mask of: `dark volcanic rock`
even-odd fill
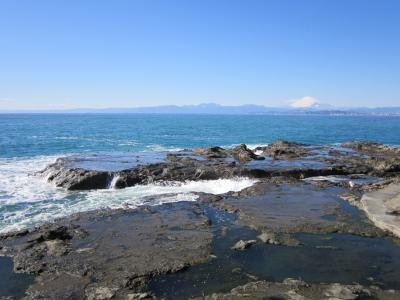
[[[395,157],[391,158],[381,158],[373,157],[366,160],[366,162],[374,169],[368,173],[371,175],[380,176],[385,176],[393,174],[396,174],[400,172],[400,156],[399,158]]]
[[[58,221],[51,225],[44,225],[20,237],[10,236],[3,236],[0,245],[5,255],[13,256],[16,271],[39,273],[36,282],[28,290],[28,299],[107,299],[116,296],[125,299],[127,294],[139,292],[149,278],[158,274],[179,271],[192,264],[209,259],[212,236],[208,219],[198,205],[183,202],[174,204],[128,211],[123,210],[82,213]],[[101,298],[101,295],[110,295],[106,297]]]
[[[207,157],[208,158],[225,158],[229,155],[226,150],[220,147],[216,146],[215,147],[195,149],[193,152],[199,155],[202,155]]]
[[[236,146],[230,150],[231,155],[238,161],[241,163],[244,163],[251,160],[264,160],[265,158],[257,155],[244,144],[243,144]]]
[[[347,142],[342,144],[341,146],[345,148],[350,148],[359,152],[370,153],[382,154],[391,155],[399,155],[400,153],[400,149],[398,148],[390,147],[383,144],[376,143],[371,141],[355,141],[351,142]]]
[[[373,226],[365,216],[345,207],[338,194],[347,195],[347,199],[357,199],[363,191],[380,187],[379,183],[349,184],[366,174],[382,177],[387,182],[392,182],[400,173],[399,149],[374,143],[358,142],[343,144],[347,149],[330,146],[313,146],[283,141],[259,148],[268,158],[257,155],[244,144],[228,149],[217,147],[183,151],[166,155],[165,160],[143,164],[135,164],[127,169],[106,171],[81,168],[66,158],[59,159],[40,173],[55,185],[71,190],[120,188],[156,182],[204,180],[245,176],[260,179],[256,184],[241,191],[218,195],[198,193],[198,204],[184,202],[153,207],[144,207],[133,210],[104,210],[77,214],[37,228],[0,236],[0,254],[13,257],[15,271],[37,274],[36,282],[28,289],[28,299],[138,299],[153,298],[152,294],[146,294],[144,287],[150,278],[164,274],[178,272],[212,257],[210,246],[213,238],[212,223],[222,222],[224,227],[248,227],[257,232],[251,236],[237,236],[224,246],[228,251],[245,249],[262,240],[251,249],[234,255],[244,255],[262,247],[275,247],[272,245],[302,246],[296,233],[342,233],[372,237],[387,236],[385,232]],[[360,296],[391,297],[389,292],[376,289],[369,289],[355,285],[309,285],[299,280],[287,280],[281,283],[258,281],[237,288],[226,294],[213,294],[206,299],[278,298],[289,299],[320,299],[322,295],[329,299],[355,299]],[[336,180],[332,182],[319,178],[318,184],[302,180],[309,177],[336,175],[347,177],[349,181]],[[233,221],[219,220],[209,210],[229,211]],[[313,159],[318,164],[305,164]],[[348,200],[355,205],[358,201]],[[398,296],[395,290],[392,295]]]
[[[341,201],[336,188],[330,188],[321,189],[305,183],[285,183],[277,184],[266,181],[261,181],[241,191],[221,198],[211,203],[214,207],[235,213],[239,217],[237,223],[256,229],[266,234],[258,236],[263,242],[274,244],[280,244],[294,246],[298,245],[297,241],[292,240],[287,234],[300,232],[319,233],[330,233],[334,232],[349,233],[364,236],[386,236],[385,232],[377,228],[363,215],[353,218],[341,209]]]
[[[206,180],[239,176],[242,170],[236,166],[234,162],[221,162],[199,161],[194,159],[183,157],[174,157],[174,162],[151,164],[137,167],[127,170],[115,172],[93,171],[71,168],[65,162],[65,160],[59,160],[55,163],[47,167],[41,174],[57,186],[72,190],[98,189],[115,188],[122,188],[140,184],[146,184],[159,181],[175,181],[198,180]],[[114,186],[110,185],[114,180]]]
[[[264,154],[271,157],[275,159],[293,159],[307,156],[311,155],[310,153],[310,149],[305,148],[305,145],[300,143],[291,142],[280,140],[276,142],[265,147],[258,147],[257,150],[262,150]]]
[[[50,165],[44,170],[40,172],[42,176],[46,177],[49,182],[53,182],[56,186],[63,187],[70,190],[100,189],[107,188],[112,179],[112,175],[111,172],[88,170],[76,168],[71,168],[68,166],[69,162],[67,158],[59,158],[55,163]]]
[[[232,157],[240,163],[245,163],[252,160],[262,160],[266,159],[262,156],[257,155],[250,149],[244,144],[241,144],[230,149],[226,149],[216,146],[217,147],[204,148],[194,149],[193,152],[198,155],[204,156],[208,159],[215,159],[213,158],[221,159],[225,158]]]
[[[366,287],[356,284],[347,285],[335,283],[331,284],[309,284],[304,281],[288,278],[281,282],[257,281],[233,288],[229,293],[217,293],[196,299],[214,300],[231,299],[290,299],[294,300],[307,299],[311,300],[330,299],[341,300],[364,299],[381,299],[394,300],[400,298],[400,292],[391,290],[383,290],[377,287]]]
[[[313,176],[364,174],[384,177],[395,176],[400,172],[400,157],[398,153],[399,149],[373,143],[352,143],[343,145],[357,149],[362,152],[349,152],[336,150],[326,146],[313,146],[283,141],[278,141],[268,146],[256,148],[268,156],[272,156],[273,160],[265,160],[264,156],[257,155],[244,144],[228,149],[217,147],[205,148],[167,154],[163,162],[145,164],[118,171],[87,170],[76,166],[78,158],[61,158],[39,173],[54,185],[71,190],[78,190],[116,188],[122,188],[140,184],[146,184],[154,182],[172,181],[205,180],[243,176],[258,178],[268,178],[280,176],[301,179]],[[320,153],[317,157],[314,153]],[[240,163],[236,163],[233,158]]]

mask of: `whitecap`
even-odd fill
[[[123,189],[114,189],[117,177],[110,182],[110,189],[75,192],[56,187],[46,181],[46,178],[34,174],[56,160],[57,156],[40,156],[31,158],[0,158],[0,232],[7,232],[25,228],[79,212],[105,208],[133,208],[143,205],[157,205],[165,203],[183,201],[194,201],[198,198],[193,192],[202,192],[220,194],[230,191],[239,191],[257,182],[253,179],[238,177],[239,178],[198,181],[156,183],[145,185],[139,185]],[[149,200],[148,196],[157,196]]]
[[[176,152],[186,150],[183,148],[175,147],[171,147],[165,146],[158,144],[153,144],[146,146],[146,147],[148,151],[161,152]]]
[[[253,151],[257,149],[255,148],[261,147],[265,147],[269,145],[267,144],[247,144],[246,146],[251,150]]]
[[[257,149],[256,148],[260,147],[264,147],[268,146],[268,143],[263,143],[265,144],[244,144],[248,147],[247,148],[253,151]],[[229,144],[231,145],[221,146],[223,148],[232,148],[241,144]]]

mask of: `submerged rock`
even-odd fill
[[[322,189],[303,182],[273,183],[266,181],[261,181],[256,184],[232,195],[222,197],[219,201],[211,203],[214,207],[232,212],[238,216],[237,223],[256,229],[263,233],[258,237],[267,243],[291,246],[301,245],[288,234],[297,232],[320,233],[336,232],[356,234],[364,236],[382,236],[386,235],[383,231],[372,225],[367,218],[353,218],[341,209],[341,199],[337,193],[336,188],[328,188]]]
[[[272,232],[262,232],[261,234],[256,237],[261,240],[264,243],[275,245],[281,245],[294,247],[292,246],[300,246],[301,242],[294,238],[289,234],[276,233]]]

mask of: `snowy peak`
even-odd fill
[[[318,102],[314,97],[310,96],[305,96],[299,99],[295,99],[291,101],[290,106],[292,109],[311,110],[326,110],[333,109],[334,107],[328,104],[323,104]]]

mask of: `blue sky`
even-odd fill
[[[205,102],[214,102],[227,105],[235,105],[251,103],[269,106],[283,106],[307,96],[320,102],[340,106],[400,106],[400,1],[372,0],[256,1],[251,0],[173,1],[84,1],[0,0],[0,109],[29,109],[85,107],[130,107],[169,104],[195,104]]]

